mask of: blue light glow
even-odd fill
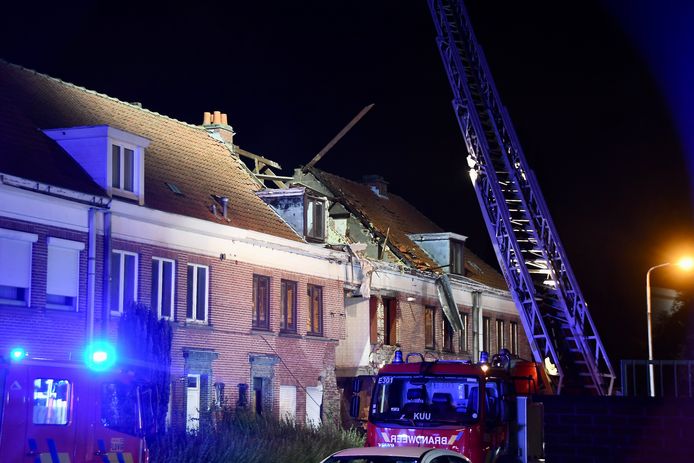
[[[115,348],[109,343],[105,341],[95,341],[85,349],[84,360],[86,366],[92,370],[97,372],[106,371],[113,367],[117,359]]]
[[[16,347],[11,349],[10,354],[10,360],[13,361],[20,361],[27,357],[27,352],[21,347]]]

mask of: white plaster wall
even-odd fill
[[[370,346],[369,309],[369,299],[363,298],[345,298],[345,319],[346,335],[345,339],[340,341],[336,349],[336,368],[363,366],[367,366],[369,362]]]

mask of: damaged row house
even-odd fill
[[[279,164],[234,145],[234,131],[223,113],[205,113],[202,125],[191,125],[105,95],[0,61],[0,322],[0,352],[22,344],[31,356],[62,360],[78,358],[89,340],[102,335],[116,341],[118,320],[130,304],[145,304],[170,323],[173,332],[170,424],[195,428],[203,411],[216,404],[235,404],[307,424],[339,419],[342,398],[351,396],[351,377],[373,374],[398,348],[439,358],[476,359],[481,350],[496,351],[503,346],[526,358],[530,355],[517,312],[500,274],[465,247],[465,236],[443,231],[403,199],[387,190],[387,182],[375,176],[359,183],[310,167],[297,169],[291,177],[281,177]]]

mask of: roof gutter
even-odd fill
[[[96,207],[104,208],[108,208],[112,200],[105,196],[94,195],[80,192],[73,190],[59,187],[40,182],[6,174],[0,174],[0,183],[10,186],[44,194],[69,200]]]

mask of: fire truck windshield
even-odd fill
[[[430,376],[384,375],[378,377],[376,386],[372,399],[370,421],[426,426],[470,424],[479,419],[479,378],[472,376]]]

